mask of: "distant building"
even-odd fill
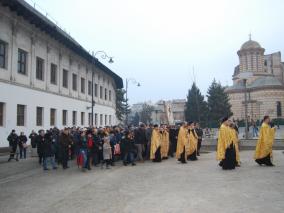
[[[116,117],[115,92],[117,88],[123,88],[123,80],[108,68],[98,61],[96,61],[96,66],[93,65],[94,58],[71,37],[43,15],[41,14],[23,0],[11,0],[7,1],[0,1],[0,121],[0,147],[8,146],[7,137],[13,128],[18,132],[22,131],[28,134],[33,130],[46,129],[53,127],[63,128],[65,126],[89,126],[91,118],[92,71],[95,71],[93,89],[95,99],[94,116],[94,124],[98,126],[113,125],[117,123]]]
[[[228,87],[226,91],[230,98],[230,102],[232,106],[233,117],[236,119],[245,119],[244,93],[245,89],[244,80],[239,78],[239,74],[245,72],[251,72],[252,76],[247,80],[248,104],[248,119],[258,120],[262,119],[264,115],[269,115],[273,118],[284,118],[284,64],[281,60],[281,53],[279,52],[273,53],[268,55],[264,55],[265,49],[261,47],[259,43],[250,39],[242,45],[240,50],[237,52],[239,57],[239,64],[235,69],[233,76],[233,86]]]
[[[183,121],[185,120],[185,108],[186,100],[184,99],[174,99],[176,100],[167,101],[161,100],[156,103],[148,102],[145,103],[154,107],[154,111],[152,113],[152,122],[156,124],[162,124],[167,123],[169,119],[171,123],[172,122],[176,122]],[[131,110],[131,116],[134,116],[136,112],[140,112],[144,103],[136,103],[138,104],[133,104]],[[168,112],[166,114],[166,110],[167,108]]]

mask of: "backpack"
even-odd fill
[[[93,139],[91,138],[89,138],[87,142],[87,146],[89,149],[93,147]]]

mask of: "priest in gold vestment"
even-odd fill
[[[169,134],[168,130],[165,125],[164,127],[161,128],[161,158],[164,159],[168,159],[169,147],[170,145]]]
[[[198,137],[195,130],[195,126],[194,122],[190,122],[188,123],[189,127],[189,131],[188,129],[189,135],[189,149],[187,151],[187,159],[191,161],[195,161],[198,160],[197,157],[198,140]]]
[[[269,116],[264,116],[263,122],[261,127],[260,130],[259,138],[256,146],[255,155],[254,157],[256,162],[260,165],[274,166],[272,162],[272,147],[274,142],[275,134],[275,127],[272,127],[271,123],[270,125],[270,120]]]
[[[189,137],[188,133],[187,124],[185,121],[182,126],[180,128],[178,134],[177,144],[176,153],[176,158],[182,163],[186,163],[187,158],[186,151],[189,147]]]
[[[230,170],[235,169],[236,163],[236,153],[234,143],[229,125],[229,122],[227,117],[226,117],[222,119],[222,123],[220,128],[219,129],[218,137],[217,152],[217,160],[221,161],[220,162],[219,165],[225,170]]]
[[[155,125],[153,131],[152,130],[151,144],[150,155],[150,159],[154,162],[161,162],[161,134],[158,125]]]
[[[236,126],[234,122],[230,121],[230,135],[231,139],[233,142],[235,148],[236,156],[236,166],[239,167],[240,167],[241,162],[240,161],[239,146],[238,132],[236,128]]]

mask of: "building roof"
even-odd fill
[[[252,49],[262,48],[260,44],[257,42],[252,40],[248,40],[248,41],[244,43],[241,47],[241,50]]]
[[[272,76],[263,76],[258,78],[250,84],[247,85],[247,89],[252,90],[256,89],[269,88],[267,87],[282,88],[283,90],[284,86],[276,77]],[[240,91],[245,89],[244,85],[242,81],[240,81],[238,82],[232,86],[228,87],[226,90],[227,92],[236,91]]]
[[[0,0],[0,4],[7,7],[12,11],[17,13],[18,16],[22,16],[26,20],[41,30],[46,33],[54,39],[63,44],[68,48],[78,55],[85,59],[91,63],[95,63],[95,66],[100,69],[108,75],[112,77],[114,80],[117,88],[123,88],[123,81],[121,77],[116,74],[111,70],[95,58],[77,42],[69,35],[61,29],[55,24],[23,0]]]
[[[272,76],[264,76],[266,77],[261,77],[256,79],[256,80],[252,82],[252,84],[247,87],[249,88],[254,88],[270,86],[283,86],[282,84],[276,77]]]

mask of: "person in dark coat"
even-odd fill
[[[123,162],[126,167],[128,164],[132,164],[132,166],[133,166],[137,165],[134,162],[134,155],[136,151],[136,148],[134,142],[134,136],[132,132],[126,131],[125,133],[125,137],[123,137],[121,144],[122,142],[123,146],[124,157]]]
[[[18,160],[18,155],[16,155],[16,158],[14,158],[16,153],[19,141],[18,140],[18,135],[17,135],[15,130],[12,130],[12,131],[8,137],[7,139],[9,143],[10,151],[10,156],[8,160],[8,161],[12,161],[10,160],[15,159],[17,162]]]
[[[24,158],[25,160],[26,158],[27,142],[27,138],[25,134],[23,133],[25,132],[21,132],[19,138],[19,143],[20,155],[20,159]]]
[[[200,156],[200,150],[202,142],[203,135],[203,131],[200,127],[199,123],[196,123],[195,126],[195,131],[197,135],[198,139],[197,150],[197,156]]]
[[[178,129],[176,127],[172,126],[169,131],[170,144],[169,155],[169,156],[174,157],[174,153],[176,152],[177,141],[178,133]]]
[[[37,148],[36,143],[36,137],[38,136],[33,129],[31,133],[29,136],[29,137],[31,144],[31,155],[32,157],[36,157],[37,156],[36,153],[36,146]]]
[[[146,159],[150,159],[150,155],[151,143],[151,139],[153,130],[153,126],[151,123],[148,128],[146,130],[146,138],[147,142],[146,149]]]
[[[98,132],[97,129],[94,129],[93,132],[93,136],[94,144],[92,152],[93,154],[93,164],[94,166],[98,166],[101,162],[100,162],[102,157],[100,157],[100,150],[102,150],[102,141],[99,135],[98,136]]]
[[[141,124],[139,128],[135,130],[134,135],[135,141],[135,145],[137,149],[137,156],[136,160],[144,163],[143,154],[145,150],[145,146],[147,143],[146,133],[145,126],[144,124]]]
[[[36,138],[36,143],[37,151],[39,159],[39,164],[42,164],[43,160],[43,148],[42,146],[44,142],[45,138],[45,131],[43,130],[39,130],[38,134],[39,132],[39,134]]]
[[[52,133],[49,131],[48,130],[44,137],[44,140],[42,141],[42,145],[43,163],[43,169],[45,170],[49,170],[48,167],[48,161],[51,164],[53,169],[57,169],[56,165],[55,164],[55,160],[54,158],[55,154],[54,145],[52,141]]]
[[[71,139],[69,135],[69,131],[66,127],[61,134],[59,138],[59,145],[61,161],[63,168],[64,169],[70,168],[68,166],[69,153],[69,149],[72,143]]]
[[[30,135],[29,134],[29,138],[31,141],[31,146],[32,148],[36,148],[36,137],[37,135],[34,131],[33,129]]]

